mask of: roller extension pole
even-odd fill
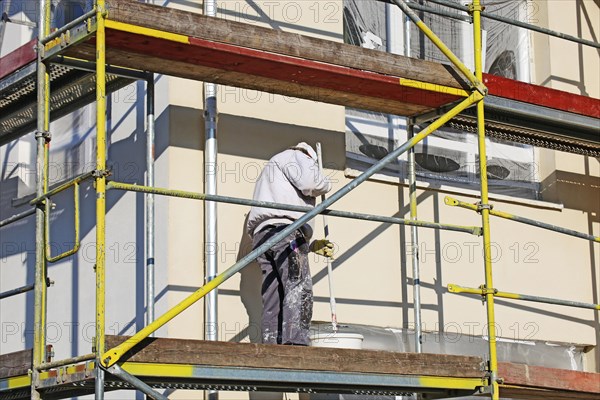
[[[332,327],[333,333],[337,333],[338,329],[335,294],[333,289],[332,270],[331,262],[329,258],[325,256],[328,275],[328,280],[330,299],[330,307],[331,313]],[[322,151],[320,142],[316,142],[316,149],[318,161],[319,173],[322,174],[323,172]],[[324,235],[324,239],[328,239],[329,235],[329,229],[327,217],[326,215],[323,215]],[[321,195],[321,201],[325,201],[326,199],[325,195]]]
[[[43,60],[44,48],[40,40],[50,32],[50,0],[42,0],[39,3],[38,28],[37,79],[37,119],[36,142],[37,146],[36,159],[36,196],[42,195],[47,189],[48,170],[49,122],[49,75]],[[34,279],[34,326],[31,398],[35,400],[41,399],[41,395],[37,388],[39,381],[39,373],[36,368],[45,361],[46,341],[46,313],[47,291],[46,279],[47,273],[46,267],[44,226],[45,221],[43,207],[38,205],[36,209],[36,220],[35,224],[36,238],[35,268]]]

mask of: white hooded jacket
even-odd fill
[[[284,204],[315,207],[315,198],[326,193],[331,189],[331,185],[327,178],[320,173],[316,153],[308,144],[302,142],[295,146],[281,152],[272,157],[262,171],[255,186],[253,200],[273,202]],[[304,213],[258,207],[252,207],[247,221],[247,231],[252,236],[268,225],[277,224],[289,224],[301,217]],[[312,236],[313,228],[312,221],[302,227],[304,234],[308,240]]]

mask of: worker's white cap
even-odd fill
[[[301,142],[292,148],[295,149],[302,150],[308,154],[312,159],[317,160],[317,155],[314,149],[308,144],[304,142]]]

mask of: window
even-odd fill
[[[344,36],[345,42],[373,49],[401,54],[410,52],[410,56],[449,64],[445,56],[410,22],[410,43],[405,43],[404,16],[396,6],[375,2],[366,2],[358,0],[344,0]],[[479,190],[477,135],[456,126],[441,128],[415,147],[417,179],[431,187]],[[400,117],[346,108],[346,160],[347,172],[361,171],[407,140],[405,119]],[[539,189],[535,160],[535,150],[533,146],[501,141],[487,138],[489,190],[493,193],[531,199],[538,199]],[[529,82],[529,36],[525,30],[506,24],[484,19],[483,23],[484,59],[484,68],[486,72],[522,81]],[[473,52],[472,27],[470,23],[430,14],[425,14],[420,17],[469,68],[473,69]],[[522,18],[526,10],[526,0],[519,0],[488,5],[486,11],[514,19]],[[407,175],[407,156],[403,155],[379,174],[404,179]],[[437,6],[455,14],[459,11]],[[416,133],[426,126],[415,126]],[[428,7],[437,7],[431,3],[427,3]]]
[[[95,108],[93,105],[81,108],[51,123],[50,130],[52,137],[49,154],[48,179],[50,187],[66,181],[95,168],[94,150],[95,146],[95,123],[94,114]],[[5,180],[14,176],[20,178],[15,181],[15,186],[10,192],[10,197],[3,186],[2,196],[9,196],[13,205],[18,206],[29,200],[36,192],[36,141],[34,135],[30,133],[14,141],[0,150],[0,160],[2,160],[2,168],[13,173],[3,175],[1,179],[5,187]]]
[[[52,4],[52,9],[53,27],[60,27],[66,24],[84,14],[84,10],[86,11],[91,9],[91,2],[88,0],[61,0],[56,3],[56,5]]]

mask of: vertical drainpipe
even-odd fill
[[[217,88],[216,84],[204,82],[204,89],[205,146],[204,155],[204,170],[205,194],[217,194],[217,109],[216,98]],[[210,282],[217,274],[217,203],[206,201],[204,210],[205,230],[204,238],[205,246],[205,281]],[[204,332],[205,340],[217,341],[218,331],[217,307],[218,293],[216,288],[206,296],[204,302],[205,306],[204,319],[205,323]],[[212,17],[216,16],[217,5],[215,0],[204,0],[204,15]],[[210,390],[205,397],[212,400],[218,399],[218,392]]]
[[[417,226],[411,226],[411,251],[413,284],[413,300],[414,314],[415,336],[415,350],[418,354],[422,352],[421,306],[420,287],[419,249],[418,230]],[[415,150],[413,146],[409,151],[408,156],[408,172],[409,190],[410,216],[411,220],[417,220],[417,205],[416,182]],[[404,55],[411,58],[411,19],[404,13]],[[410,141],[414,136],[414,124],[412,118],[407,118],[406,122],[407,126],[407,134]]]
[[[411,22],[410,18],[395,7],[387,8],[387,51],[396,54],[401,54],[407,57],[411,57],[410,39],[411,41]],[[419,266],[419,245],[417,227],[411,225],[411,243],[412,265],[413,289],[413,297],[415,336],[415,351],[418,353],[422,352],[421,308],[420,289]],[[414,148],[410,148],[408,152],[408,177],[409,187],[410,217],[413,221],[417,219],[416,178],[415,167]],[[414,134],[414,127],[412,118],[406,118],[407,135],[409,140],[413,138]],[[402,22],[402,28],[396,29],[398,22],[398,18],[393,15],[394,10],[398,10],[403,19]],[[397,122],[400,117],[389,115],[388,122],[394,130]],[[402,38],[402,48],[396,45],[395,39],[399,36]]]
[[[146,196],[145,221],[146,249],[146,271],[147,275],[146,284],[147,288],[146,293],[147,298],[146,303],[147,310],[146,315],[146,326],[154,321],[155,311],[154,299],[155,297],[155,262],[154,254],[155,234],[154,217],[155,213],[154,200],[154,194],[148,193]],[[146,147],[146,186],[154,187],[154,164],[155,154],[154,150],[155,134],[155,95],[154,74],[149,74],[147,81],[147,91],[146,98],[147,102],[146,111],[147,124]]]
[[[37,146],[36,161],[36,197],[41,196],[47,189],[48,149],[49,143],[48,139],[49,121],[49,77],[45,65],[42,60],[43,56],[43,48],[40,42],[42,38],[48,35],[50,30],[50,0],[41,0],[39,4],[38,29],[37,82],[37,115],[36,142]],[[44,210],[39,204],[36,209],[36,248],[34,282],[34,339],[32,366],[33,371],[31,393],[31,399],[41,399],[41,395],[36,389],[39,377],[37,366],[45,361],[46,323],[46,298],[47,294],[46,275],[46,265],[44,239]]]
[[[419,245],[418,232],[417,226],[411,226],[411,249],[413,284],[414,323],[415,327],[415,350],[418,354],[422,352],[421,306],[420,287]],[[411,220],[417,220],[417,204],[416,181],[416,174],[415,155],[414,148],[411,148],[408,155],[408,174],[409,186],[410,216]],[[407,127],[408,139],[411,140],[414,136],[414,125],[411,118],[407,118]]]

